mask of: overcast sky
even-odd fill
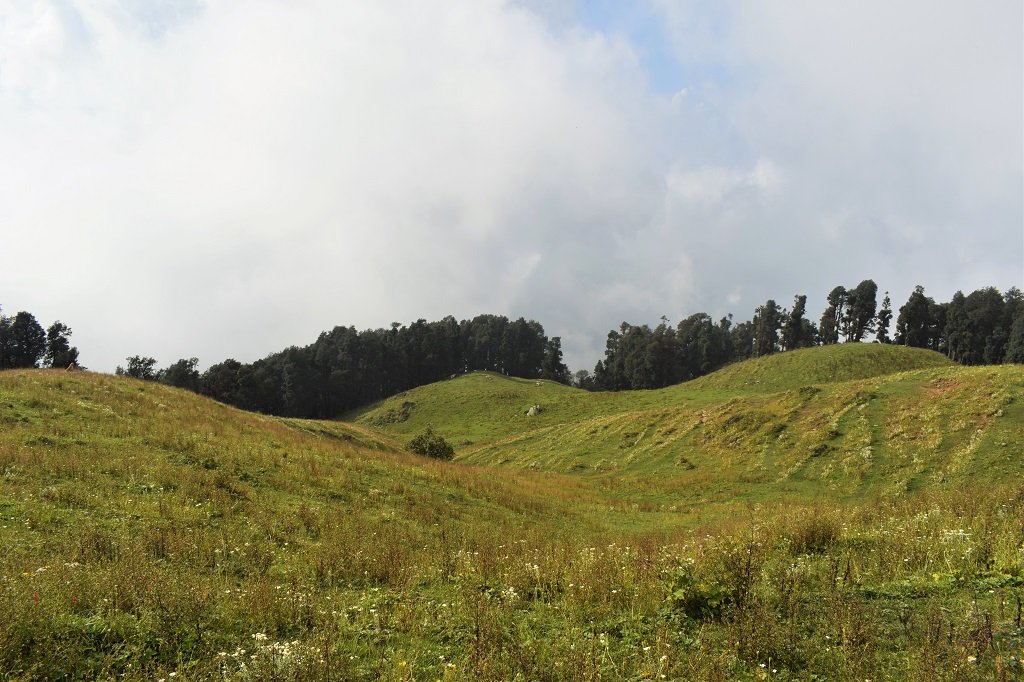
[[[786,306],[804,293],[815,321],[831,288],[873,278],[899,308],[919,282],[937,301],[984,286],[1024,286],[1022,3],[1018,0],[746,1],[618,0],[1,0],[0,5],[0,304],[5,315],[28,309],[46,326],[57,318],[71,326],[85,366],[107,372],[133,354],[151,355],[162,365],[196,355],[203,367],[230,357],[249,362],[291,345],[306,345],[337,324],[366,328],[487,312],[539,320],[550,337],[559,334],[571,369],[591,368],[601,356],[606,333],[623,321],[654,324],[665,314],[673,323],[697,311],[745,320],[769,297]]]

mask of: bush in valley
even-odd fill
[[[409,442],[408,449],[414,453],[442,460],[450,460],[454,458],[454,450],[451,444],[446,441],[440,434],[436,434],[430,426],[424,432],[416,436]]]

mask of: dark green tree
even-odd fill
[[[535,378],[540,376],[543,362],[546,340],[543,333],[543,328],[535,320],[528,321],[521,317],[505,326],[499,349],[499,371],[509,375],[527,378]]]
[[[971,356],[972,332],[970,325],[967,301],[967,297],[961,291],[957,291],[947,305],[944,332],[946,340],[945,351],[948,357],[957,362],[962,362]]]
[[[753,321],[754,333],[754,356],[758,357],[771,354],[777,351],[778,340],[778,332],[782,323],[782,310],[773,299],[769,299],[765,304],[756,309]]]
[[[239,392],[239,380],[242,364],[235,359],[228,359],[210,367],[201,376],[201,392],[221,402],[238,405],[237,399]]]
[[[1004,323],[1007,327],[1011,327],[1018,313],[1024,306],[1024,293],[1017,287],[1012,287],[1004,293]]]
[[[115,374],[122,376],[127,376],[142,380],[155,381],[158,377],[158,373],[156,369],[156,359],[149,357],[135,355],[127,358],[127,367],[116,366]]]
[[[684,373],[682,368],[685,362],[685,352],[682,348],[682,341],[675,328],[670,325],[667,317],[662,316],[660,324],[652,331],[645,353],[645,362],[652,370],[655,385],[661,387],[676,384],[684,379]]]
[[[1018,287],[1012,287],[1004,293],[1004,327],[1008,329],[1003,362],[1024,362],[1021,355],[1024,350],[1024,335],[1024,297],[1024,293]]]
[[[1007,342],[1004,362],[1013,363],[1024,363],[1024,306],[1019,306],[1016,310],[1015,317],[1011,326]]]
[[[819,336],[821,343],[826,345],[838,343],[841,325],[845,315],[847,296],[847,290],[842,286],[836,286],[829,294],[827,298],[828,306],[823,313],[819,325]]]
[[[854,289],[847,291],[846,306],[842,322],[844,335],[847,342],[858,342],[862,340],[865,334],[871,331],[872,323],[876,315],[877,304],[876,300],[877,292],[877,285],[872,279],[861,281]]]
[[[682,357],[680,364],[682,374],[671,383],[693,379],[712,372],[731,360],[731,345],[729,331],[732,322],[727,318],[723,318],[717,325],[707,313],[696,313],[681,321],[677,329],[678,344]]]
[[[582,369],[574,372],[572,385],[578,388],[591,391],[595,389],[595,382],[593,377],[589,371],[585,369]]]
[[[619,350],[623,357],[623,368],[628,388],[633,389],[652,389],[658,387],[658,370],[655,359],[651,353],[653,333],[649,326],[645,325],[628,325],[620,341]]]
[[[78,349],[71,346],[69,341],[72,331],[69,327],[60,321],[55,321],[46,331],[46,349],[43,360],[44,367],[65,368],[78,364]]]
[[[781,341],[783,350],[786,351],[813,345],[813,336],[808,335],[809,327],[808,322],[804,317],[806,310],[806,295],[797,295],[794,299],[793,307],[786,317],[783,324]]]
[[[934,329],[936,325],[936,321],[933,316],[936,311],[934,300],[925,295],[923,286],[917,285],[905,304],[901,307],[897,318],[895,343],[900,345],[925,348],[929,348],[933,346]]]
[[[21,311],[12,318],[0,318],[0,368],[27,368],[38,367],[46,352],[46,332],[31,313]]]
[[[201,387],[201,379],[200,374],[197,370],[198,359],[194,357],[187,359],[180,359],[166,368],[159,372],[158,377],[160,382],[176,387],[198,392]]]
[[[501,347],[508,321],[506,317],[491,315],[479,315],[471,320],[463,323],[463,337],[465,341],[467,369],[474,370],[501,371]]]
[[[733,325],[730,331],[732,354],[732,358],[737,361],[754,357],[754,342],[755,336],[753,323],[750,321],[745,321]]]
[[[620,343],[623,336],[631,326],[624,321],[620,326],[620,331],[610,330],[606,338],[606,342],[604,359],[595,365],[594,373],[595,383],[599,390],[608,390],[613,391],[626,390],[631,386],[625,373],[623,353],[620,352]]]
[[[541,377],[564,384],[569,384],[571,378],[569,370],[563,361],[561,345],[561,338],[556,336],[549,339],[545,345],[541,369]]]
[[[893,314],[889,292],[885,292],[881,307],[877,314],[875,327],[876,333],[876,342],[886,344],[891,343],[888,332]]]
[[[947,306],[944,326],[945,348],[946,353],[952,360],[968,365],[1001,363],[1005,355],[1005,348],[1012,324],[1008,324],[1005,314],[1005,303],[1002,295],[995,287],[987,287],[975,291],[965,297],[959,290]]]
[[[2,315],[2,309],[0,309],[0,370],[5,369],[9,367],[10,347],[10,329],[11,319]]]

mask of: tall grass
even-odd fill
[[[469,680],[767,680],[960,680],[1020,678],[1024,645],[1024,488],[1014,480],[988,486],[932,487],[911,495],[829,501],[820,498],[709,503],[705,514],[690,515],[634,506],[625,487],[541,472],[477,468],[375,449],[378,441],[335,424],[318,427],[249,415],[162,387],[85,374],[4,373],[0,383],[0,679]]]

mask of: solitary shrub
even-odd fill
[[[430,426],[424,432],[414,437],[408,444],[408,449],[413,452],[422,455],[443,460],[450,460],[454,458],[454,448],[440,435],[434,433]]]
[[[699,576],[694,567],[685,564],[677,567],[669,576],[669,602],[692,619],[704,621],[720,619],[728,608],[733,605],[734,599],[729,589],[718,580],[709,576]]]

